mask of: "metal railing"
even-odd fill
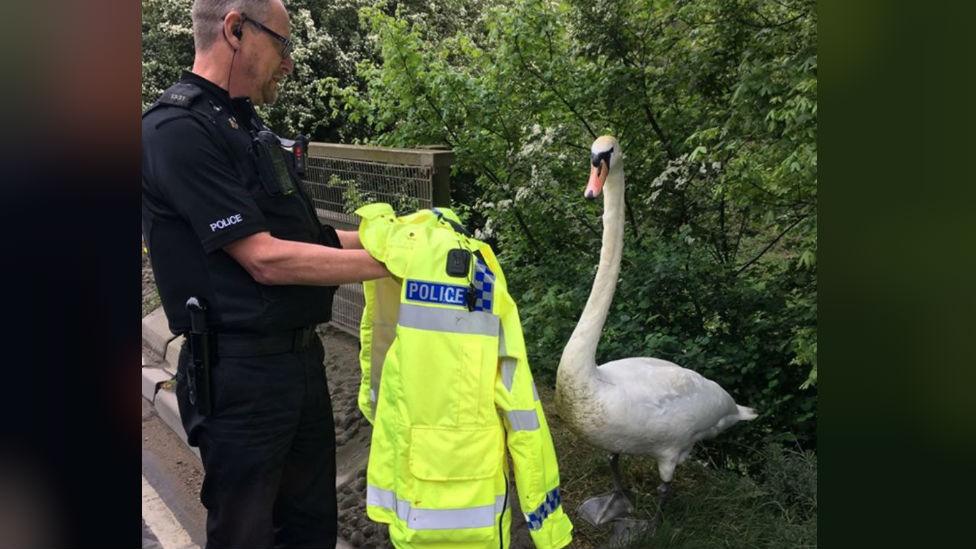
[[[320,220],[339,229],[357,229],[359,221],[358,217],[346,212],[348,182],[354,182],[355,192],[368,202],[388,202],[400,213],[435,206],[448,206],[450,202],[450,170],[454,152],[437,149],[400,149],[312,142],[309,146],[304,184],[313,202]],[[357,337],[364,303],[362,284],[346,284],[339,287],[333,302],[332,325]]]

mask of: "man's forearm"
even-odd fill
[[[364,249],[339,249],[313,244],[283,240],[278,240],[279,246],[265,260],[265,284],[278,285],[290,284],[333,285],[383,278],[389,275],[385,267],[370,256]]]
[[[231,244],[225,248],[259,283],[270,285],[302,284],[307,285],[334,285],[375,279],[391,276],[383,264],[378,262],[363,249],[338,249],[309,243],[277,239],[266,233],[260,233]]]

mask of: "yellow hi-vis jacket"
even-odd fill
[[[367,515],[375,521],[389,524],[390,539],[397,548],[434,546],[453,549],[508,548],[510,543],[509,469],[505,446],[511,455],[520,503],[536,548],[558,549],[571,543],[572,526],[560,503],[558,467],[554,448],[529,367],[516,305],[508,293],[504,275],[490,247],[451,228],[459,220],[450,209],[424,210],[398,219],[388,204],[374,203],[355,211],[362,218],[358,234],[365,249],[395,276],[363,284],[366,301],[361,327],[361,385],[358,406],[374,425],[367,474]],[[449,251],[460,248],[468,264],[463,277],[447,274]]]

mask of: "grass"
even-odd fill
[[[665,507],[663,520],[656,531],[618,547],[663,549],[736,548],[816,548],[817,466],[815,454],[772,443],[762,448],[746,451],[736,470],[718,467],[700,458],[706,453],[698,451],[676,471],[670,499]],[[547,416],[559,459],[563,504],[574,522],[574,548],[606,548],[611,526],[595,528],[579,519],[576,510],[584,499],[608,492],[612,486],[607,454],[580,442],[556,415],[554,406],[545,406]],[[626,486],[633,491],[637,517],[651,519],[657,510],[657,487],[660,482],[654,460],[648,457],[622,456],[621,470]],[[552,389],[539,387],[540,397],[545,403],[552,402]],[[723,436],[734,436],[734,429]]]

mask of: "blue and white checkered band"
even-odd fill
[[[465,296],[468,289],[466,286],[443,284],[406,279],[406,300],[458,306],[465,306]]]
[[[547,493],[544,502],[534,511],[526,515],[526,521],[530,530],[537,530],[541,528],[544,520],[553,513],[559,506],[561,502],[561,497],[558,486]]]
[[[473,283],[475,289],[476,295],[475,311],[483,311],[492,312],[493,294],[495,279],[495,275],[479,257],[475,256],[475,269]]]

